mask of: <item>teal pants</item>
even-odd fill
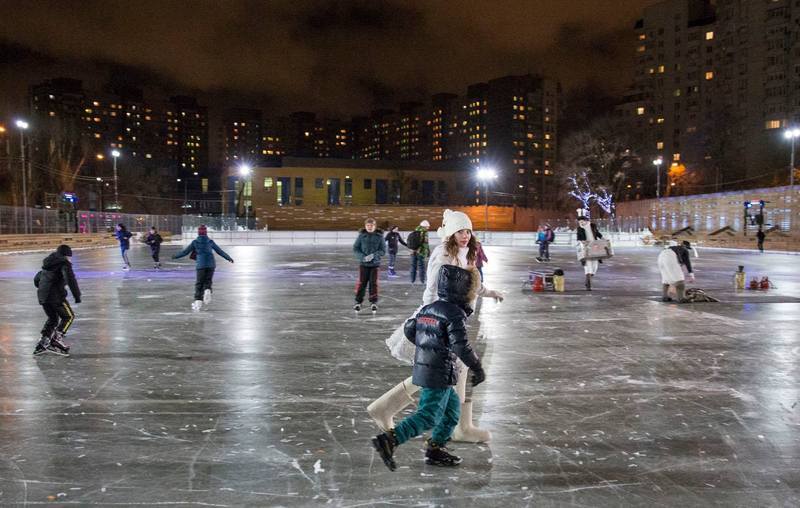
[[[422,388],[418,409],[414,414],[407,417],[397,424],[394,430],[398,444],[401,444],[416,436],[423,434],[427,430],[433,429],[431,437],[432,442],[438,445],[444,445],[451,436],[454,429],[458,423],[460,415],[460,399],[452,386],[444,389]]]

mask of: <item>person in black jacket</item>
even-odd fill
[[[689,277],[690,282],[694,282],[695,278],[690,258],[691,243],[687,241],[683,241],[680,245],[672,246],[665,249],[659,254],[657,262],[662,279],[662,301],[667,302],[673,301],[669,294],[669,290],[671,285],[675,286],[677,302],[681,303],[686,303],[685,292],[685,285],[684,266]]]
[[[160,246],[163,241],[162,237],[158,233],[155,227],[156,226],[152,226],[149,233],[146,238],[145,243],[150,246],[151,252],[152,257],[154,262],[154,268],[158,270],[161,266],[159,258],[160,250]]]
[[[120,223],[116,226],[115,238],[119,241],[121,254],[124,262],[123,270],[130,270],[131,266],[128,256],[128,251],[130,248],[130,238],[132,237],[132,233],[128,231],[124,224]]]
[[[592,222],[586,215],[582,214],[578,218],[578,225],[576,238],[581,244],[581,248],[585,248],[586,244],[594,240],[598,240],[603,238],[596,224]],[[584,268],[585,276],[585,286],[587,291],[591,291],[592,279],[597,272],[601,260],[595,259],[586,259],[578,255],[581,263]]]
[[[72,251],[68,245],[61,245],[43,260],[42,270],[35,276],[34,283],[37,288],[37,298],[48,318],[41,332],[41,337],[35,349],[33,354],[38,356],[46,352],[50,352],[64,356],[69,356],[69,347],[63,342],[63,338],[74,321],[74,313],[67,300],[67,292],[64,286],[68,285],[76,304],[81,303],[81,293],[74,274],[71,261]]]
[[[389,233],[386,234],[385,238],[388,248],[388,273],[389,277],[397,277],[395,269],[395,263],[398,250],[398,244],[407,245],[399,232],[399,226],[392,226]]]
[[[360,263],[359,268],[359,278],[356,286],[355,303],[353,308],[356,312],[360,312],[367,286],[369,284],[369,299],[373,313],[377,311],[378,293],[378,275],[381,257],[385,254],[385,244],[382,231],[376,228],[376,219],[368,218],[365,222],[365,227],[360,232],[353,246],[353,253]]]
[[[759,227],[759,229],[756,235],[757,239],[757,246],[758,250],[762,253],[764,252],[764,242],[766,237],[765,233],[761,227]]]
[[[407,339],[416,345],[412,382],[422,388],[417,412],[401,421],[392,429],[375,437],[371,442],[389,469],[393,471],[397,468],[393,456],[396,447],[432,428],[433,430],[426,447],[426,463],[433,465],[454,466],[461,462],[460,458],[450,453],[445,446],[459,420],[461,403],[454,387],[458,378],[458,358],[473,372],[472,385],[478,385],[486,379],[480,360],[468,342],[466,330],[466,319],[472,312],[470,305],[481,286],[479,273],[473,268],[467,270],[453,265],[443,265],[439,272],[437,292],[440,299],[420,309],[417,315],[406,322],[404,331]]]

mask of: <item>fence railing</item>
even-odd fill
[[[0,206],[0,234],[15,234],[80,233],[100,233],[113,231],[116,224],[123,223],[131,232],[145,232],[153,225],[161,231],[179,235],[182,231],[183,217],[178,215],[166,215],[132,214],[124,213],[38,208],[27,208],[27,218],[24,207]]]

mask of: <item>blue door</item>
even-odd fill
[[[336,178],[329,178],[328,181],[328,205],[340,205],[340,179]]]
[[[388,181],[384,179],[376,179],[375,198],[375,204],[388,204]]]
[[[422,188],[421,203],[425,205],[429,205],[434,204],[435,198],[435,182],[433,181],[424,180],[422,183]]]

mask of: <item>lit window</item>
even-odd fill
[[[646,35],[644,34],[639,34],[638,36],[638,40],[644,40],[646,39]]]
[[[639,52],[644,52],[646,50],[646,46],[645,45],[641,45],[637,47],[636,51]]]
[[[713,71],[709,71],[705,73],[705,79],[708,80],[712,80],[714,77],[714,73]]]
[[[644,115],[645,111],[645,108],[643,107],[637,107],[636,111],[637,113],[637,115]],[[549,135],[546,135],[545,138],[548,139],[549,139]]]
[[[673,155],[673,160],[676,161],[680,161],[681,155],[680,153],[676,153],[674,154]]]
[[[677,97],[681,96],[681,89],[675,89],[675,91],[673,93],[674,96]]]
[[[664,122],[664,118],[662,117],[660,117],[656,119],[656,123],[661,124],[665,123]]]
[[[781,128],[782,124],[783,123],[779,120],[771,120],[766,122],[765,128],[768,129],[777,129]]]
[[[265,177],[264,180],[264,188],[272,188],[273,186],[273,178],[269,177]]]
[[[712,31],[710,31],[705,33],[705,39],[708,40],[713,40],[714,38],[714,32]]]
[[[658,71],[658,73],[664,73],[665,71],[665,66],[663,65],[659,65],[657,69]]]
[[[662,141],[658,141],[656,144],[657,151],[658,150],[662,150],[664,147],[664,142]]]

